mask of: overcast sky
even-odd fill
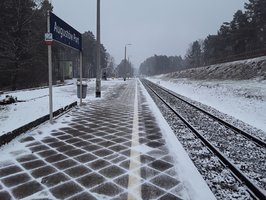
[[[206,38],[210,34],[216,34],[222,23],[231,21],[234,13],[239,9],[244,10],[244,3],[249,0],[101,0],[101,43],[103,43],[109,53],[115,58],[116,64],[119,64],[124,57],[124,50],[125,44],[130,43],[133,45],[127,47],[127,55],[136,68],[147,58],[155,54],[160,55],[179,55],[184,56],[188,47],[194,40]],[[96,4],[97,0],[51,0],[54,7],[54,13],[82,33],[89,30],[96,34]]]

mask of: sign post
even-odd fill
[[[52,45],[52,40],[53,42],[52,34],[50,32],[50,13],[48,10],[47,19],[47,31],[48,33],[46,35],[45,42],[47,43],[48,47],[48,66],[49,84],[49,117],[50,123],[52,123],[53,117],[53,109],[52,92]]]
[[[80,105],[82,105],[82,90],[83,86],[82,75],[82,53],[80,50],[79,58],[80,56],[79,60],[80,58],[80,89],[79,87],[80,91]]]
[[[70,47],[75,49],[79,51],[80,63],[80,96],[80,106],[82,103],[82,35],[76,30],[61,19],[54,14],[52,12],[48,11],[47,18],[47,32],[45,35],[45,42],[48,46],[48,59],[49,81],[49,102],[50,122],[52,123],[53,115],[53,111],[52,90],[52,46],[51,46],[53,41],[56,41],[62,44]]]

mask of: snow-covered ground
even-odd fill
[[[189,199],[215,199],[215,198],[210,190],[190,159],[180,143],[177,139],[167,123],[163,118],[160,112],[143,87],[142,88],[146,97],[147,95],[147,102],[152,110],[164,136],[177,165],[176,164],[176,169],[180,176],[179,178],[183,181],[185,189],[189,195]],[[15,160],[16,156],[28,153],[28,151],[24,145],[18,141],[24,136],[22,135],[7,145],[3,146],[0,150],[1,157],[0,162],[3,162],[9,160]],[[46,123],[38,128],[39,129],[30,131],[28,135],[33,136],[36,140],[41,139],[50,134],[52,130],[65,126],[66,122],[71,120],[71,116],[58,118],[55,124]],[[55,104],[59,104],[60,100],[64,101],[59,107],[63,106],[74,100],[78,100],[76,97],[76,85],[71,85],[57,88],[54,88],[54,100]],[[36,105],[29,103],[25,109],[22,107],[11,106],[13,109],[12,114],[17,113],[16,115],[25,114],[36,117],[37,115],[31,115],[29,114],[37,112],[41,115],[46,114],[48,109],[42,112],[37,105],[41,106],[44,102],[41,98],[34,100],[36,101]],[[102,81],[103,95],[110,89],[120,84],[125,84],[125,82],[120,80],[116,80],[112,81]],[[43,94],[48,89],[42,89],[37,91],[28,91],[28,96],[19,96],[19,93],[15,93],[19,99],[24,98],[30,99],[36,97],[43,96]],[[97,100],[94,96],[94,88],[95,82],[93,81],[89,83],[89,95],[84,102]],[[16,118],[11,118],[6,114],[7,117],[0,122],[3,124],[8,121],[17,120]],[[34,198],[41,198],[41,194],[37,193],[30,197]],[[63,98],[69,99],[69,102],[61,99]],[[45,104],[48,108],[48,103]],[[42,197],[47,198],[47,195]],[[52,199],[54,197],[48,196]],[[8,128],[14,128],[12,126]]]
[[[26,101],[13,104],[4,106],[0,106],[0,136],[8,132],[16,129],[43,116],[49,114],[49,92],[47,87],[43,89],[31,90],[24,90],[13,92],[11,92],[0,95],[0,100],[4,99],[6,95],[11,95],[15,97],[19,100]],[[77,97],[77,87],[74,80],[72,81],[67,81],[68,85],[57,87],[53,87],[53,109],[54,111],[64,107],[74,102],[79,100]],[[92,81],[88,81],[88,90],[86,100],[82,100],[85,102],[95,98],[95,90],[94,92],[95,84],[95,80],[90,80]],[[102,81],[103,93],[105,92],[105,87],[109,87],[113,85],[119,84],[120,80],[111,80],[109,81]]]
[[[259,129],[266,131],[266,81],[251,80],[233,81],[212,80],[206,81],[200,80],[178,79],[170,79],[167,81],[164,76],[159,76],[148,79],[189,98],[212,107],[224,113],[234,117]],[[23,100],[27,101],[5,106],[0,106],[0,135],[6,133],[22,126],[32,121],[49,113],[48,96],[48,88],[35,90],[27,90],[9,93],[9,95],[16,96],[19,100]],[[75,101],[79,101],[76,94],[77,90],[74,82],[73,84],[59,87],[53,87],[53,106],[54,110],[61,108]],[[88,87],[87,98],[83,101],[87,101],[95,98],[95,81],[88,81]],[[106,82],[102,80],[102,88],[117,84],[122,81],[121,80],[111,80]],[[4,98],[6,94],[0,95],[0,99]]]
[[[229,80],[201,80],[177,79],[172,79],[166,80],[165,75],[153,77],[148,79],[165,87],[177,93],[187,97],[191,99],[212,107],[222,112],[264,131],[266,131],[266,81],[252,80],[231,81]]]

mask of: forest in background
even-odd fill
[[[239,10],[235,13],[231,22],[224,22],[215,35],[209,35],[204,39],[195,41],[190,45],[184,58],[180,56],[171,56],[155,55],[145,60],[140,66],[139,73],[145,75],[155,75],[165,73],[169,73],[175,71],[209,65],[219,63],[266,55],[266,0],[249,0],[249,2],[244,4],[245,11]]]
[[[47,48],[44,43],[44,35],[47,30],[47,10],[53,11],[53,7],[48,0],[1,0],[0,3],[0,90],[12,90],[35,87],[46,85],[48,84],[48,69]],[[65,61],[70,62],[73,67],[73,76],[77,77],[79,73],[79,53],[72,49],[54,42],[52,46],[53,56],[53,83],[65,80],[62,74]],[[96,38],[90,30],[82,34],[83,56],[83,67],[84,77],[95,77],[96,73]],[[101,64],[102,68],[108,68],[105,73],[111,73],[114,67],[114,60],[106,50],[102,44],[101,46]]]

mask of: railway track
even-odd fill
[[[185,100],[180,96],[147,80],[142,80],[142,82],[159,107],[166,118],[171,121],[170,125],[181,142],[200,171],[212,190],[216,195],[218,199],[229,199],[234,198],[234,194],[238,198],[242,196],[245,200],[247,194],[242,190],[246,190],[250,196],[250,199],[266,199],[265,193],[266,189],[266,167],[265,163],[266,157],[266,142],[238,128]],[[217,172],[226,174],[221,180],[212,182],[218,174]],[[212,153],[212,156],[206,152],[206,148]],[[225,193],[232,193],[229,196]],[[218,191],[224,189],[224,192]],[[197,139],[199,142],[195,142]]]

